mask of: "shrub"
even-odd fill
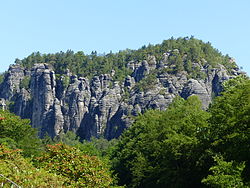
[[[51,173],[46,172],[44,169],[36,169],[31,163],[28,159],[23,158],[21,154],[21,150],[17,149],[16,150],[10,149],[3,145],[0,145],[0,184],[5,187],[11,187],[15,184],[22,187],[64,187],[63,182],[64,178],[62,178],[62,176]]]
[[[40,157],[36,159],[35,163],[39,166],[49,171],[49,172],[64,176],[65,178],[64,185],[76,187],[110,187],[114,181],[111,177],[111,173],[105,163],[95,156],[89,156],[84,154],[78,149],[62,144],[57,144],[55,145],[48,145],[46,153]]]

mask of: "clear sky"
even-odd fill
[[[53,53],[70,49],[74,51],[83,51],[87,54],[94,50],[100,53],[112,51],[114,52],[128,48],[133,49],[137,49],[144,45],[161,43],[164,39],[168,39],[172,36],[177,37],[193,36],[206,42],[210,41],[214,47],[218,49],[224,54],[228,54],[236,59],[237,63],[250,75],[250,0],[5,0],[1,0],[0,9],[0,72],[7,70],[9,65],[13,63],[16,58],[22,59],[33,52],[49,53]]]

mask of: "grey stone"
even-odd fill
[[[171,74],[164,70],[171,67],[168,63],[168,58],[172,51],[163,54],[157,63],[155,56],[148,56],[143,62],[131,61],[126,65],[133,73],[127,76],[123,82],[114,81],[113,78],[115,71],[111,71],[111,75],[105,74],[95,76],[90,80],[84,77],[73,76],[68,69],[60,78],[56,79],[54,70],[52,66],[44,63],[36,64],[30,69],[24,69],[19,65],[12,65],[5,76],[3,83],[0,86],[0,108],[5,108],[8,101],[13,101],[15,105],[13,110],[18,115],[24,118],[30,118],[33,127],[38,128],[41,137],[47,133],[52,137],[58,135],[62,132],[73,131],[80,135],[82,139],[90,139],[92,136],[99,137],[103,136],[108,139],[116,138],[120,136],[122,132],[130,126],[134,120],[132,117],[143,113],[149,109],[165,110],[178,94],[185,99],[193,95],[197,95],[201,100],[205,110],[211,102],[213,95],[218,95],[222,90],[222,83],[242,73],[239,69],[235,68],[229,74],[224,66],[220,65],[216,68],[211,68],[204,59],[202,63],[193,63],[193,66],[197,67],[206,75],[206,79],[188,79],[189,75],[184,71],[175,74]],[[147,89],[140,91],[136,88],[136,84],[146,77],[151,72],[159,69],[156,79],[152,86]],[[27,76],[30,77],[30,85],[28,89],[20,88],[21,81]],[[63,83],[66,77],[70,79],[68,84]],[[179,53],[176,49],[174,53]]]
[[[6,110],[6,104],[5,99],[1,98],[0,99],[0,110]]]

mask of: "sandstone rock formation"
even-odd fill
[[[154,109],[165,110],[175,97],[179,95],[184,98],[194,95],[199,96],[205,110],[211,101],[213,95],[218,95],[222,88],[221,87],[222,82],[240,74],[238,70],[234,69],[233,74],[228,72],[222,65],[212,69],[196,64],[205,76],[205,79],[199,79],[191,78],[184,70],[175,74],[164,71],[169,66],[167,61],[169,54],[165,52],[158,63],[153,55],[141,62],[131,61],[126,65],[133,73],[127,76],[124,81],[120,82],[113,80],[114,70],[111,75],[107,74],[98,75],[90,79],[73,75],[68,70],[67,74],[56,77],[53,67],[47,64],[36,64],[29,70],[24,69],[19,65],[14,65],[10,67],[3,82],[0,86],[0,105],[4,107],[9,100],[11,110],[21,117],[31,119],[32,126],[40,130],[40,137],[47,133],[53,137],[64,131],[74,131],[84,139],[89,139],[93,136],[97,137],[102,136],[108,139],[111,139],[119,136],[123,130],[130,126],[133,120],[131,117],[143,113],[148,109]],[[158,71],[155,79],[153,83],[146,83],[147,87],[143,89],[138,89],[137,84],[154,71]],[[29,85],[25,88],[22,83],[27,77],[29,80]]]

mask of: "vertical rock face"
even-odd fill
[[[21,118],[26,118],[31,119],[32,117],[32,109],[31,96],[29,92],[25,89],[23,87],[20,91],[20,93],[17,93],[15,96],[15,103],[13,111],[16,115],[23,117]]]
[[[143,62],[132,61],[127,64],[127,67],[132,70],[132,74],[127,76],[123,82],[113,81],[114,70],[111,75],[105,74],[95,76],[90,80],[86,78],[73,75],[68,71],[66,74],[56,78],[53,68],[47,64],[35,64],[32,69],[26,70],[17,65],[11,66],[3,82],[0,86],[0,107],[5,108],[6,104],[10,102],[9,108],[18,115],[24,118],[30,118],[33,127],[38,128],[41,136],[47,133],[52,137],[56,136],[63,131],[74,131],[84,139],[89,139],[93,136],[96,137],[103,136],[108,139],[110,139],[120,136],[124,129],[130,126],[133,121],[132,117],[144,112],[148,109],[154,109],[165,110],[175,97],[179,95],[185,99],[192,95],[196,95],[200,97],[204,108],[207,108],[212,99],[212,95],[218,95],[221,90],[221,83],[240,73],[235,69],[233,75],[230,75],[225,68],[221,65],[214,69],[210,69],[197,63],[192,66],[198,66],[202,73],[207,76],[203,79],[198,79],[192,78],[184,71],[180,71],[174,74],[164,70],[172,68],[168,63],[169,53],[164,53],[161,59],[157,62],[155,56],[149,56]],[[153,81],[147,79],[153,71],[156,76]],[[145,88],[140,88],[136,86],[144,82]],[[30,82],[24,87],[25,80]]]
[[[5,99],[1,98],[0,99],[0,110],[5,110],[6,108],[6,106]]]
[[[32,123],[32,126],[41,130],[41,135],[46,132],[52,137],[59,134],[63,127],[64,122],[61,110],[60,103],[56,97],[55,90],[56,84],[54,71],[45,64],[36,64],[31,71],[31,76],[30,87],[32,99],[32,115],[31,119]]]
[[[25,76],[25,72],[23,68],[19,65],[11,65],[9,69],[7,74],[6,74],[4,82],[1,85],[0,90],[0,94],[1,98],[3,98],[7,100],[10,100],[13,96],[16,93],[20,92],[20,88],[19,86],[21,81],[24,77]]]
[[[118,109],[121,101],[121,88],[117,82],[112,82],[110,76],[106,74],[105,75],[101,75],[98,77],[94,77],[91,84],[91,99],[89,105],[89,109],[88,113],[86,113],[83,119],[79,133],[82,137],[87,138],[89,139],[92,135],[97,137],[105,134],[106,129],[110,129],[107,125],[111,118],[114,116]]]
[[[79,79],[75,76],[71,76],[71,82],[67,89],[64,97],[62,101],[62,105],[64,109],[63,112],[65,119],[65,124],[64,129],[66,130],[70,130],[75,132],[78,130],[85,115],[89,110],[89,106],[91,95],[91,93],[89,85],[89,80],[81,77]]]

